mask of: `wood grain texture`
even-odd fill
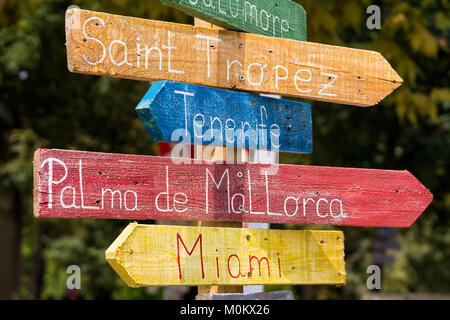
[[[224,285],[226,286],[214,284],[212,285],[198,285],[198,294],[210,295],[221,294],[237,294],[235,295],[243,294],[245,288],[241,285]],[[247,223],[232,221],[199,221],[198,224],[199,227],[208,228],[212,227],[213,228],[247,228],[243,225]]]
[[[369,106],[376,104],[401,84],[402,80],[380,53],[369,51],[258,35],[225,30],[207,28],[120,16],[78,9],[69,9],[66,13],[66,44],[69,70],[73,72],[133,79],[146,81],[167,80],[231,89],[237,89],[262,93],[277,94],[352,105]]]
[[[189,15],[199,18],[226,29],[244,31],[251,33],[282,38],[304,41],[307,39],[306,24],[306,12],[302,6],[290,0],[241,0],[194,1],[186,0],[161,0],[161,3],[178,9]]]
[[[346,278],[344,256],[344,234],[340,231],[313,231],[271,230],[232,228],[214,228],[144,225],[131,222],[105,252],[106,259],[114,269],[129,286],[134,287],[153,285],[163,286],[180,285],[188,286],[217,284],[224,285],[265,284],[325,284],[344,285]]]
[[[35,216],[43,217],[131,219],[140,220],[153,219],[215,221],[236,221],[307,224],[402,227],[409,227],[432,201],[432,194],[412,175],[407,171],[379,170],[292,165],[273,165],[246,163],[220,164],[216,162],[195,160],[133,155],[99,153],[76,151],[37,149],[35,158],[38,162],[34,164],[35,172]]]
[[[251,94],[170,81],[160,81],[153,84],[136,108],[137,113],[142,121],[152,141],[161,141],[180,142],[233,147],[284,151],[287,152],[312,153],[312,122],[310,105],[295,101],[265,97]]]

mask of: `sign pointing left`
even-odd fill
[[[312,153],[312,122],[310,105],[294,101],[260,96],[245,93],[169,81],[155,82],[137,106],[136,110],[152,140],[156,142],[161,141],[179,142],[201,144],[211,144],[221,146],[305,153]]]
[[[105,252],[106,259],[114,269],[129,286],[134,287],[153,285],[167,286],[176,285],[184,285],[193,286],[197,285],[290,284],[327,284],[344,285],[346,277],[344,258],[344,234],[340,231],[267,230],[236,228],[193,227],[144,225],[131,222]]]

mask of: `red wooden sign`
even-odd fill
[[[34,173],[35,177],[34,194],[35,216],[42,217],[87,218],[110,218],[144,220],[148,219],[238,221],[281,223],[403,227],[409,227],[432,201],[432,194],[413,176],[407,171],[378,170],[306,166],[254,164],[250,163],[234,164],[220,164],[208,161],[203,162],[187,159],[74,151],[38,149],[35,154]]]

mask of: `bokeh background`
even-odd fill
[[[161,288],[128,288],[105,261],[104,252],[129,221],[95,220],[34,219],[32,212],[32,162],[34,149],[40,147],[154,155],[157,151],[155,144],[150,141],[134,109],[150,85],[146,82],[73,74],[67,70],[65,45],[64,14],[68,5],[77,5],[84,9],[182,23],[193,24],[193,18],[179,11],[164,6],[157,0],[92,0],[78,1],[56,0],[0,0],[0,299],[130,299],[195,298],[196,287],[171,293]],[[300,299],[359,299],[374,296],[366,287],[367,267],[374,262],[374,253],[381,254],[383,262],[381,294],[404,298],[421,295],[427,297],[447,297],[450,292],[450,112],[449,66],[450,0],[346,0],[304,0],[299,2],[307,11],[309,41],[374,50],[383,54],[404,80],[404,84],[376,107],[367,108],[353,107],[303,100],[312,104],[314,143],[314,152],[310,155],[280,154],[281,163],[369,168],[410,170],[434,195],[434,201],[412,227],[395,231],[390,240],[381,240],[379,228],[280,225],[275,228],[320,229],[339,229],[345,232],[347,284],[343,287],[323,286],[267,286],[266,290],[290,289]],[[66,289],[67,265],[78,264],[82,270],[81,290],[72,293]],[[382,9],[382,25],[380,30],[368,30],[366,8],[373,3]],[[379,250],[380,239],[383,243],[398,242],[400,248]]]

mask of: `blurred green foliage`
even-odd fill
[[[88,0],[80,1],[52,0],[2,0],[0,4],[0,151],[0,187],[6,194],[18,196],[20,207],[12,214],[20,216],[22,267],[21,298],[31,298],[36,277],[32,276],[36,263],[37,242],[42,243],[42,284],[36,297],[46,299],[64,299],[68,297],[66,289],[66,267],[71,264],[80,265],[82,272],[81,299],[157,299],[162,297],[161,290],[132,289],[127,287],[104,260],[104,251],[129,222],[125,221],[47,219],[39,221],[32,216],[32,166],[33,152],[37,147],[60,148],[122,153],[155,154],[155,149],[133,109],[148,89],[150,83],[74,74],[67,71],[64,26],[64,12],[69,5],[77,5],[82,8],[130,16],[192,24],[193,19],[179,11],[162,6],[158,0]],[[450,293],[450,181],[449,177],[450,139],[449,39],[450,27],[450,2],[446,0],[388,0],[384,1],[352,0],[345,1],[305,0],[299,2],[308,12],[308,41],[374,50],[383,54],[404,80],[404,84],[376,107],[366,108],[352,107],[312,101],[314,138],[314,151],[312,155],[281,154],[281,163],[408,170],[435,194],[433,203],[411,228],[400,230],[401,250],[390,252],[398,258],[395,264],[384,269],[383,292],[421,292]],[[347,285],[339,288],[324,286],[292,287],[297,298],[358,298],[366,293],[366,269],[371,263],[371,240],[376,232],[374,228],[315,226],[278,226],[287,228],[340,229],[345,231]],[[366,8],[372,4],[379,5],[382,10],[382,30],[368,30],[366,26]]]

